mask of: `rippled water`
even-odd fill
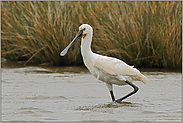
[[[32,66],[22,67],[21,65],[4,62],[2,66],[2,121],[181,121],[181,72],[172,72],[152,70],[141,70],[144,75],[151,81],[146,85],[141,82],[133,82],[141,89],[136,94],[124,100],[123,104],[111,103],[111,98],[108,89],[104,83],[95,79],[88,71],[85,67],[40,67]],[[123,86],[114,85],[114,92],[117,99],[132,91],[132,89],[129,85]]]

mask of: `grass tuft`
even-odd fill
[[[94,29],[94,34],[92,46],[93,51],[100,54],[119,58],[131,65],[135,65],[136,67],[159,68],[182,68],[182,1],[144,2],[137,1],[131,2],[118,1],[112,2],[105,2],[101,1],[97,2],[68,2],[58,1],[54,2],[42,1],[37,2],[29,1],[25,2],[19,1],[5,1],[1,3],[1,55],[6,58],[14,60],[23,60],[25,65],[29,63],[57,65],[82,65],[83,63],[80,52],[80,43],[78,42],[71,48],[68,54],[64,57],[59,56],[60,52],[67,46],[74,37],[78,31],[78,28],[81,24],[86,23],[90,24]]]

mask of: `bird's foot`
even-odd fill
[[[127,105],[132,104],[131,102],[126,102],[118,100],[113,101],[114,103]]]
[[[118,100],[113,101],[116,102],[120,104],[122,103],[120,102],[122,101]]]

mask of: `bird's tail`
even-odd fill
[[[141,81],[145,84],[147,84],[149,81],[147,77],[146,77],[142,74],[141,73],[138,77],[139,81]]]

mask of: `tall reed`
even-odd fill
[[[1,51],[1,55],[4,57],[16,60],[26,60],[25,64],[33,62],[39,64],[48,63],[54,65],[79,65],[83,64],[80,52],[80,45],[79,41],[75,44],[68,54],[64,57],[60,57],[59,54],[70,42],[74,37],[78,31],[78,28],[81,24],[86,23],[90,24],[94,29],[94,34],[92,48],[94,52],[104,55],[116,57],[136,67],[146,67],[151,68],[155,67],[174,68],[180,68],[182,65],[182,1],[177,2],[173,1],[169,2],[104,2],[59,2],[61,1],[53,2],[24,2],[18,1],[16,2],[2,2],[1,7]]]

